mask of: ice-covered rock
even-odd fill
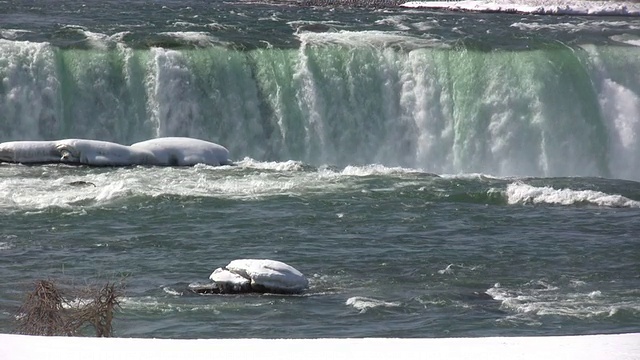
[[[12,141],[8,142],[0,143],[0,162],[6,162],[30,164],[39,163],[49,163],[60,162],[61,155],[56,146],[56,141]]]
[[[152,152],[156,161],[155,165],[170,166],[189,166],[201,164],[217,166],[222,165],[230,165],[229,154],[228,150],[224,147],[218,144],[199,139],[183,137],[162,137],[132,144],[131,148]]]
[[[81,139],[63,139],[55,142],[57,151],[60,155],[59,160],[63,163],[97,166],[119,166],[142,165],[153,164],[155,161],[154,154],[147,150],[143,149],[137,149],[127,146],[111,142],[95,140]]]
[[[194,283],[189,286],[192,291],[200,293],[250,293],[248,292],[291,294],[299,293],[308,288],[308,280],[300,271],[289,265],[279,261],[264,259],[239,259],[230,262],[227,266],[215,269],[209,278],[214,282],[210,284]]]
[[[231,165],[228,150],[221,145],[203,140],[183,137],[167,137],[148,140],[128,146],[107,141],[84,139],[67,139],[51,141],[15,141],[0,143],[0,162],[7,162],[27,164],[52,163],[58,163],[95,166],[119,166],[142,165],[173,166],[189,166],[200,164],[216,166],[221,165]]]
[[[232,272],[225,268],[218,268],[210,275],[210,279],[214,282],[221,293],[238,293],[251,292],[251,283],[250,279],[244,277],[238,274]]]
[[[225,267],[230,271],[251,280],[251,286],[254,291],[284,293],[295,293],[300,292],[308,287],[308,281],[304,275],[292,266],[279,261],[264,259],[241,259],[234,260]]]

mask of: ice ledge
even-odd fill
[[[532,0],[519,2],[512,0],[474,1],[409,1],[399,6],[410,8],[424,8],[454,11],[485,12],[529,14],[546,15],[581,15],[604,16],[640,16],[640,4],[628,2],[606,1],[582,1]]]

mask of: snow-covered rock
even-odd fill
[[[214,282],[210,284],[194,283],[189,286],[192,291],[200,293],[248,293],[248,292],[294,294],[304,291],[308,286],[308,280],[300,271],[289,265],[279,261],[264,259],[238,259],[230,262],[227,266],[215,269],[209,278]]]

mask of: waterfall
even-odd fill
[[[125,144],[158,136],[189,136],[214,141],[226,146],[234,159],[250,157],[260,160],[298,160],[317,165],[379,164],[417,168],[436,173],[478,172],[506,176],[602,176],[640,180],[640,47],[616,46],[549,47],[544,49],[486,52],[468,49],[421,46],[405,48],[376,34],[337,33],[301,34],[299,49],[260,49],[244,51],[215,46],[192,49],[130,49],[120,45],[107,48],[63,49],[40,43],[0,40],[0,141],[54,139],[75,137],[114,141]]]

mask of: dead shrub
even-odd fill
[[[118,284],[109,282],[102,286],[92,286],[77,290],[62,291],[56,284],[48,280],[40,280],[35,283],[35,289],[28,294],[17,315],[17,333],[30,335],[65,336],[79,335],[89,328],[93,328],[97,337],[111,337],[113,333],[112,323],[115,311],[120,305],[120,298],[123,294],[124,286],[122,282]]]
[[[21,334],[40,335],[63,335],[68,336],[72,334],[67,324],[64,308],[65,301],[63,296],[59,289],[51,282],[46,280],[36,281],[34,290],[28,294],[26,299],[20,308],[17,319],[18,323],[17,332]]]

